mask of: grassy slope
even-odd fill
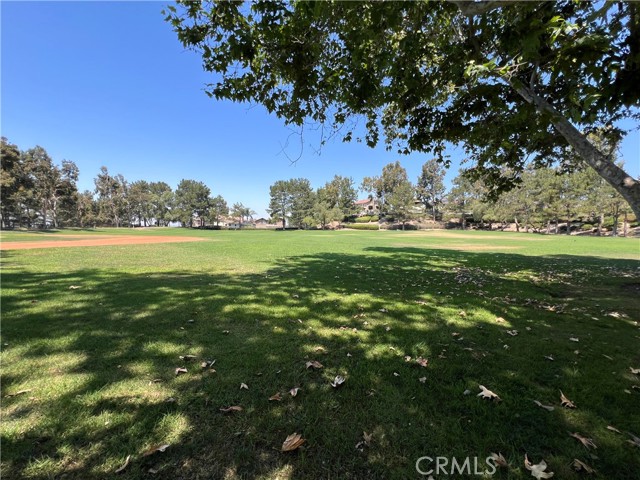
[[[421,456],[483,457],[500,450],[513,466],[497,478],[529,478],[521,464],[525,451],[535,463],[544,458],[558,478],[579,478],[569,467],[575,457],[596,468],[601,478],[632,479],[640,469],[640,450],[625,442],[629,438],[606,429],[608,424],[640,436],[639,381],[628,367],[640,367],[639,246],[638,239],[555,237],[475,232],[203,232],[172,229],[132,230],[97,230],[100,234],[202,235],[212,241],[184,244],[17,251],[2,251],[2,461],[5,476],[33,478],[104,478],[133,456],[122,478],[141,478],[152,467],[164,478],[417,478],[414,463]],[[286,435],[301,432],[308,442],[298,452],[283,454],[278,451]],[[184,353],[215,360],[216,374],[178,360]],[[570,430],[595,439],[597,458],[567,434]],[[495,404],[476,397],[480,383],[498,393],[504,401]],[[559,389],[579,406],[575,411],[559,408]],[[141,457],[152,444],[172,444],[164,453]],[[430,359],[426,370],[404,361],[405,355]],[[364,431],[374,434],[371,444],[361,452],[355,449]],[[328,381],[339,373],[348,379],[342,388],[334,391]],[[218,408],[238,404],[245,411],[225,417]],[[304,369],[306,360],[317,359],[326,367],[318,372]],[[2,241],[25,240],[25,233],[2,233]],[[533,400],[557,406],[552,413],[533,405]],[[284,394],[295,385],[303,388],[296,398]],[[266,400],[278,390],[284,395],[281,403]],[[185,365],[190,373],[176,377],[173,369]],[[32,391],[7,398],[24,388]]]

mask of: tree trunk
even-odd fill
[[[640,183],[621,168],[616,165],[600,151],[552,105],[523,84],[516,84],[507,78],[503,78],[524,100],[535,105],[538,111],[550,114],[551,122],[555,128],[575,150],[585,162],[591,167],[621,195],[630,206],[636,217],[640,219]]]
[[[623,227],[623,236],[626,237],[628,236],[628,220],[627,213],[625,210],[624,214]]]
[[[517,217],[514,217],[515,224],[516,228],[516,232],[518,233],[520,232],[520,228]]]
[[[597,235],[600,236],[602,236],[602,226],[604,222],[604,214],[602,213],[600,213],[598,221],[597,231]]]

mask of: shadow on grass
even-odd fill
[[[3,342],[7,342],[3,360],[3,475],[15,478],[105,478],[133,455],[121,478],[152,477],[150,469],[165,478],[418,478],[414,465],[419,456],[479,457],[482,464],[490,452],[502,452],[511,462],[514,470],[497,474],[498,479],[527,477],[521,466],[525,452],[536,462],[544,458],[560,478],[579,478],[569,465],[574,457],[594,465],[604,478],[635,479],[640,461],[626,437],[605,429],[610,423],[625,431],[640,432],[637,389],[624,394],[637,380],[626,375],[627,366],[640,363],[637,345],[640,301],[624,291],[639,263],[580,257],[529,257],[512,254],[455,252],[414,248],[371,248],[361,255],[330,253],[292,257],[263,274],[193,274],[186,271],[137,274],[88,269],[66,273],[40,274],[11,270],[3,272]],[[308,442],[298,452],[280,453],[281,442],[292,432],[301,432]],[[596,459],[568,434],[571,430],[595,438],[600,448]],[[497,392],[504,400],[498,404],[476,398],[479,383]],[[558,406],[559,389],[578,404],[578,410],[566,410]],[[220,407],[241,404],[243,412],[223,416]],[[364,431],[373,434],[372,445],[356,449]],[[167,451],[143,457],[145,449],[168,443]],[[344,386],[335,390],[329,383],[336,374],[348,378]],[[326,367],[318,372],[305,367],[306,360],[317,359]],[[534,406],[533,400],[557,406],[552,413]],[[198,363],[215,358],[215,374]],[[427,369],[414,364],[418,355],[430,359]],[[286,392],[295,385],[303,389],[294,399]],[[197,362],[183,362],[179,355],[196,355]],[[283,394],[281,403],[267,400],[276,392]],[[175,367],[187,367],[188,373],[176,377]],[[5,395],[31,388],[31,392],[9,398]]]

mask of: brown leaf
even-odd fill
[[[125,463],[115,471],[116,475],[118,473],[120,473],[126,469],[130,462],[131,456],[132,455],[128,455],[125,460]]]
[[[243,408],[240,406],[231,406],[227,407],[221,407],[219,410],[224,413],[231,413],[243,411]]]
[[[187,373],[189,371],[185,368],[183,368],[179,367],[175,369],[175,375],[177,376],[181,374]]]
[[[306,362],[306,367],[307,369],[311,368],[316,369],[322,369],[323,367],[323,365],[319,362],[315,360],[311,360],[311,361]]]
[[[240,384],[240,389],[244,389],[248,390],[249,388],[247,384],[243,383]]]
[[[574,432],[575,433],[569,433],[570,436],[576,439],[582,443],[586,448],[592,448],[596,449],[597,447],[593,441],[592,439],[584,437],[578,433]]]
[[[631,440],[627,440],[627,442],[634,446],[639,447],[640,449],[640,437],[638,437],[633,434],[629,433]]]
[[[283,452],[291,451],[295,450],[301,446],[305,441],[300,434],[294,433],[287,437],[283,443],[281,450]]]
[[[504,468],[508,468],[508,463],[504,457],[501,453],[491,453],[490,456],[498,467]]]
[[[32,389],[24,389],[14,393],[5,395],[5,399],[6,398],[12,397],[24,394],[32,391]]]
[[[416,359],[416,362],[418,365],[426,368],[428,366],[429,360],[424,358],[421,356]]]
[[[543,405],[542,403],[537,400],[534,400],[534,403],[540,407],[545,409],[548,411],[553,411],[554,409],[554,407],[552,406]]]
[[[298,387],[293,387],[289,392],[292,397],[298,396],[297,395],[300,389],[302,388]]]
[[[346,381],[345,378],[339,375],[337,375],[334,380],[335,381],[331,382],[331,386],[334,388],[336,388],[340,386]]]
[[[373,438],[373,434],[368,434],[367,432],[363,432],[363,438],[366,445],[369,446]]]
[[[157,452],[163,452],[171,445],[167,444],[162,444],[160,445],[156,445],[152,447],[145,451],[142,455],[144,457],[149,456]]]
[[[573,468],[578,472],[583,471],[586,473],[591,474],[595,472],[595,470],[587,465],[581,461],[575,458],[572,464]]]
[[[532,464],[525,453],[525,458],[524,465],[526,469],[530,471],[532,476],[539,480],[542,479],[546,479],[550,478],[554,476],[554,472],[544,472],[547,468],[547,463],[543,460],[537,464]]]
[[[282,397],[280,393],[278,392],[267,399],[270,401],[281,401],[282,399]]]
[[[561,406],[568,408],[576,408],[575,404],[571,401],[560,391],[561,396],[560,398],[561,402]]]
[[[497,401],[501,401],[500,397],[496,394],[482,385],[478,385],[481,390],[481,392],[476,396],[480,396],[491,400],[495,399]]]

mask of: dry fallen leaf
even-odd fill
[[[162,445],[157,445],[152,447],[145,451],[142,455],[144,457],[149,456],[157,452],[163,452],[171,445],[167,444],[160,444]]]
[[[481,390],[481,392],[476,396],[480,396],[491,400],[496,399],[494,400],[499,401],[501,400],[499,396],[493,392],[482,385],[478,385]]]
[[[177,376],[181,374],[186,373],[189,371],[185,368],[184,368],[179,367],[175,369],[175,375]]]
[[[81,288],[81,286],[73,285],[72,285],[68,288],[73,290]]]
[[[115,473],[120,473],[126,469],[130,462],[131,456],[132,455],[128,455],[125,460],[124,464],[115,471]]]
[[[588,438],[585,437],[576,432],[572,433],[569,433],[570,436],[576,439],[580,442],[587,448],[592,448],[596,449],[597,447],[593,441],[592,439]]]
[[[548,360],[553,361],[555,360],[553,356],[554,355],[547,355],[549,356],[544,356],[544,358]]]
[[[640,368],[635,368],[629,367],[630,370],[632,374],[640,375]]]
[[[240,384],[240,389],[244,389],[248,390],[249,388],[247,384],[243,383]]]
[[[287,437],[283,443],[281,450],[283,452],[291,451],[295,450],[301,446],[305,441],[300,434],[294,433]]]
[[[334,380],[335,381],[331,382],[331,386],[334,388],[336,388],[340,386],[346,381],[345,378],[339,375],[337,375]]]
[[[554,407],[552,406],[543,405],[542,403],[537,400],[534,400],[534,403],[540,407],[545,409],[548,411],[553,411],[554,409]]]
[[[501,453],[491,453],[490,456],[498,467],[504,468],[508,468],[508,463],[504,457]]]
[[[419,381],[422,383],[426,383],[427,377],[421,377],[420,376]]]
[[[323,365],[319,362],[315,360],[310,361],[306,362],[306,367],[307,369],[311,368],[316,369],[322,369],[323,367]]]
[[[428,359],[426,359],[420,356],[416,359],[416,363],[421,366],[426,368],[428,365]]]
[[[300,389],[302,388],[298,387],[293,387],[289,392],[292,397],[298,396],[297,395]]]
[[[569,340],[575,342],[579,342],[579,339],[576,337],[570,337]]]
[[[497,323],[506,323],[505,319],[501,317],[496,317],[496,319],[495,319]]]
[[[561,406],[563,406],[567,408],[576,408],[575,404],[571,401],[560,391],[561,396],[560,398],[561,402]]]
[[[591,474],[595,472],[595,470],[587,465],[581,461],[575,458],[572,464],[573,468],[578,472],[583,471],[586,473]]]
[[[410,362],[412,358],[411,356],[407,355],[405,356],[404,357],[404,361],[406,362]]]
[[[196,359],[197,357],[194,355],[183,355],[179,356],[179,358],[184,361],[192,361]]]
[[[24,394],[32,391],[32,389],[24,389],[14,393],[5,395],[5,398],[12,397]]]
[[[606,427],[608,430],[621,434],[622,432],[616,428],[610,425]]]
[[[518,335],[518,331],[514,329],[515,330],[508,330],[505,332],[511,336],[516,336]]]
[[[244,409],[240,406],[230,406],[228,407],[221,407],[219,410],[224,413],[228,413],[239,412],[243,410]]]
[[[640,437],[638,437],[633,434],[629,433],[631,440],[627,440],[627,442],[634,446],[639,447],[640,449]]]
[[[554,476],[554,472],[544,472],[547,468],[547,463],[543,460],[537,464],[532,464],[525,453],[525,459],[524,464],[525,468],[531,472],[531,476],[535,477],[537,479],[546,479],[550,478]]]
[[[282,399],[281,395],[279,392],[269,397],[268,401],[281,401]]]

